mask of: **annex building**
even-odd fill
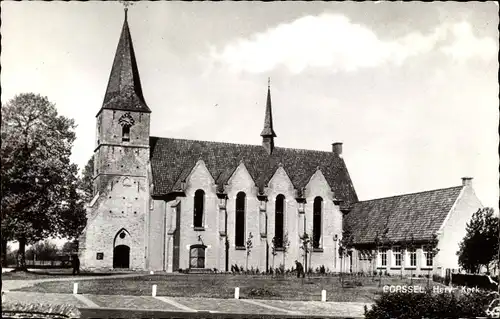
[[[151,108],[146,104],[143,94],[126,13],[103,104],[96,116],[96,146],[94,154],[94,196],[87,209],[87,224],[79,241],[81,266],[88,269],[123,268],[172,272],[180,269],[229,271],[234,264],[263,271],[283,265],[292,268],[296,259],[304,263],[303,238],[306,233],[311,242],[306,264],[314,269],[323,266],[331,271],[340,271],[341,266],[352,271],[370,271],[375,267],[391,270],[406,266],[397,260],[408,260],[408,265],[418,271],[434,267],[433,260],[439,260],[447,267],[453,263],[448,259],[465,232],[465,223],[481,205],[475,196],[468,179],[459,187],[372,201],[359,201],[342,155],[342,143],[332,143],[332,152],[283,148],[275,145],[276,133],[273,128],[271,92],[268,85],[266,107],[263,111],[262,145],[247,145],[156,137],[150,135]],[[344,223],[353,229],[354,245],[347,258],[340,259],[338,251]],[[439,234],[441,252],[429,262],[424,247],[432,234]],[[400,251],[398,244],[412,233],[417,245],[414,252]],[[381,246],[374,240],[379,231],[392,239],[391,245]],[[411,254],[405,259],[397,256],[401,254]],[[253,246],[247,255],[249,242]]]

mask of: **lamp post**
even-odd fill
[[[334,244],[334,270],[336,270],[336,266],[337,252],[337,247],[336,247],[338,239],[338,235],[336,233],[333,238]]]

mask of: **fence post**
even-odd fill
[[[78,294],[78,283],[74,283],[73,288],[73,294]]]
[[[239,287],[236,287],[235,289],[235,293],[234,297],[235,299],[239,299]]]
[[[326,290],[322,290],[321,295],[321,300],[322,302],[326,302]]]
[[[156,297],[157,291],[157,286],[156,284],[152,286],[152,296],[155,297]]]

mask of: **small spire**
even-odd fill
[[[268,78],[268,85],[267,100],[265,114],[264,127],[261,133],[262,139],[263,137],[262,145],[270,155],[273,151],[274,147],[274,138],[276,135],[273,129],[272,110],[271,96],[270,89],[270,78]]]
[[[125,21],[129,20],[127,19],[128,17],[128,7],[124,7]]]

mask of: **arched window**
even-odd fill
[[[285,199],[284,195],[281,194],[276,197],[275,208],[275,247],[277,248],[281,248],[283,247],[284,225],[284,215]]]
[[[323,201],[321,197],[317,197],[314,199],[313,210],[313,248],[320,248],[321,246],[322,224],[322,203]]]
[[[193,224],[195,228],[200,228],[204,227],[203,223],[204,207],[204,196],[205,194],[203,190],[200,189],[195,192],[194,201],[194,217]]]
[[[236,200],[235,233],[235,247],[244,247],[245,245],[245,201],[246,195],[242,191],[237,194]]]
[[[126,125],[122,126],[122,141],[130,141],[130,126]]]

